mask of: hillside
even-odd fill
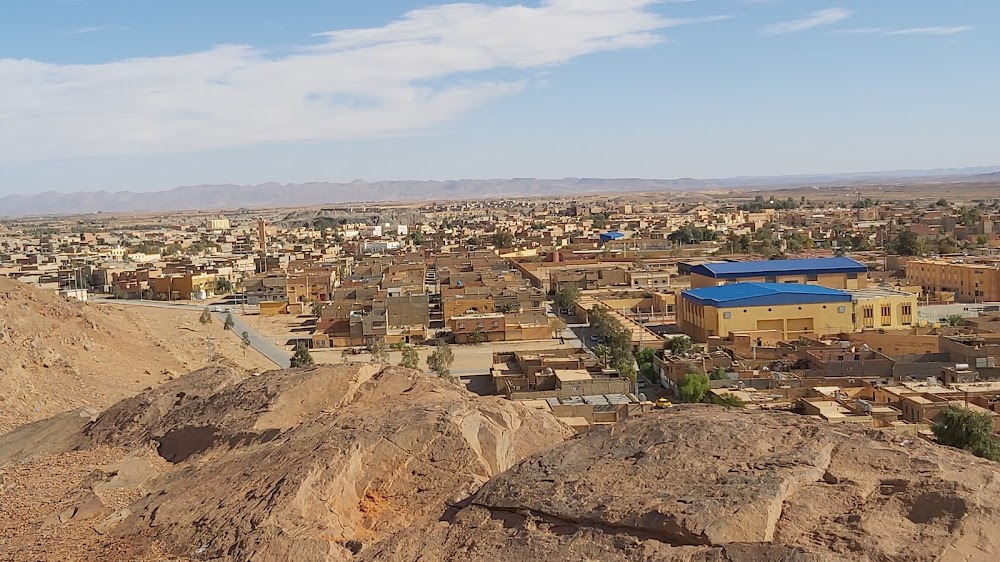
[[[815,562],[996,561],[1000,504],[996,464],[918,440],[847,426],[832,426],[792,414],[734,411],[712,406],[681,407],[573,437],[549,415],[501,399],[476,397],[448,382],[401,368],[353,364],[266,373],[249,379],[225,367],[202,370],[116,404],[91,421],[74,412],[0,436],[0,498],[8,508],[0,512],[0,555],[13,560],[263,560],[396,562],[413,561],[553,561]],[[32,450],[44,438],[46,450]]]
[[[163,549],[170,554],[194,559],[279,560],[347,560],[357,551],[411,526],[424,526],[437,519],[447,506],[468,497],[487,481],[526,456],[566,437],[570,432],[549,415],[500,399],[481,399],[452,384],[404,369],[355,364],[295,371],[275,371],[241,381],[239,373],[229,369],[205,369],[118,403],[91,422],[73,413],[0,437],[0,466],[39,454],[29,450],[42,434],[58,454],[0,468],[7,490],[8,517],[0,517],[0,551],[17,560],[137,559]],[[58,479],[51,478],[52,467],[68,467]],[[48,537],[44,549],[37,546],[41,536]]]
[[[46,418],[73,408],[88,407],[100,410],[143,389],[206,364],[210,359],[196,311],[175,312],[81,303],[5,277],[0,277],[0,434],[21,424]],[[249,368],[274,368],[271,364],[254,355],[244,358],[238,345],[218,337],[216,360]]]

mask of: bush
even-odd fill
[[[691,403],[695,403],[702,402],[710,387],[709,379],[707,376],[695,373],[688,373],[683,377],[678,386],[678,396],[682,402]]]
[[[975,412],[967,408],[951,405],[942,411],[939,418],[932,426],[932,430],[939,443],[945,445],[966,450],[977,456],[1000,462],[1000,443],[994,435],[994,421],[990,414],[982,412]]]
[[[710,397],[710,402],[717,405],[730,407],[741,408],[745,408],[745,402],[738,397],[730,393],[723,393],[721,394],[712,394]]]
[[[296,350],[291,360],[291,368],[305,367],[314,365],[314,361],[308,349],[305,344],[299,343],[296,348]]]

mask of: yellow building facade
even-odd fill
[[[705,342],[711,337],[728,338],[732,333],[774,330],[781,333],[783,339],[794,339],[804,335],[827,335],[854,331],[854,324],[851,295],[843,291],[800,284],[740,283],[682,291],[677,309],[678,328],[697,342]]]
[[[963,261],[933,260],[912,260],[905,265],[907,281],[911,284],[920,286],[926,296],[942,292],[955,294],[955,299],[962,302],[1000,302],[1000,263],[971,263]]]

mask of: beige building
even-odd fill
[[[925,295],[931,296],[941,292],[954,293],[956,300],[964,302],[993,302],[1000,301],[1000,262],[980,263],[973,263],[966,261],[930,260],[912,260],[905,265],[907,281],[911,284],[920,286]]]

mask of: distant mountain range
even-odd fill
[[[664,191],[701,191],[835,185],[858,185],[893,182],[929,183],[947,181],[1000,181],[1000,166],[973,168],[925,170],[903,170],[887,172],[763,177],[741,177],[721,179],[602,179],[580,178],[548,179],[520,178],[508,179],[435,181],[393,181],[336,183],[318,182],[299,184],[267,183],[249,186],[231,184],[187,186],[159,192],[105,191],[66,193],[49,192],[33,195],[11,195],[0,198],[0,216],[8,217],[109,212],[201,210],[273,207],[288,207],[359,202],[375,202],[466,199],[506,197],[557,196]]]

